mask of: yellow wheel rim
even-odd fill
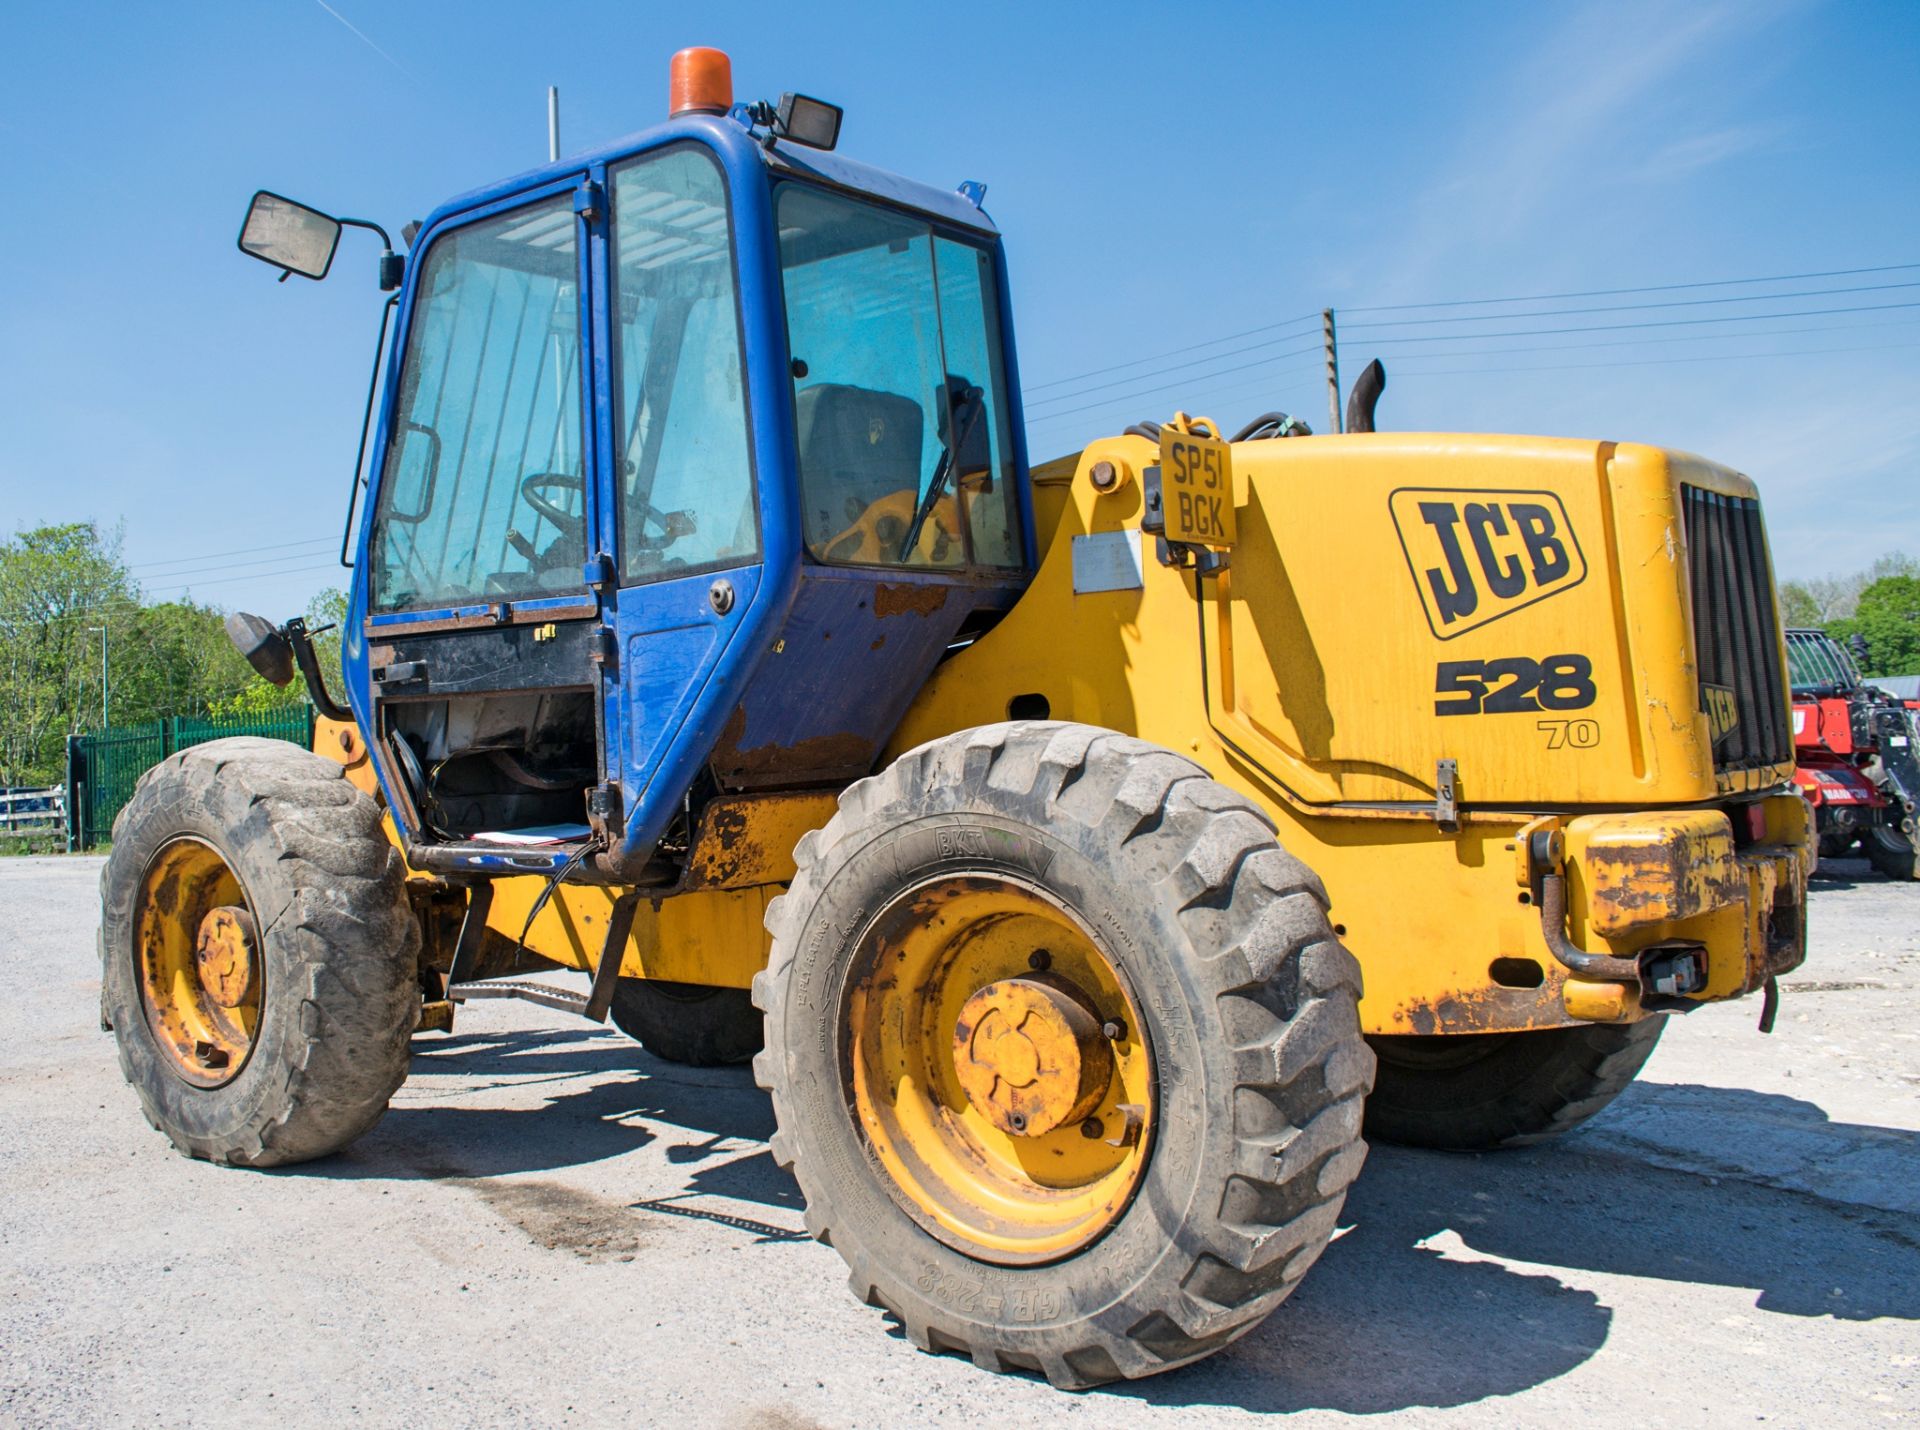
[[[1008,876],[946,878],[910,890],[879,913],[855,953],[842,1051],[852,1112],[896,1202],[937,1239],[979,1260],[1028,1265],[1065,1256],[1094,1241],[1125,1212],[1151,1153],[1156,1107],[1153,1061],[1137,1006],[1122,972],[1079,918],[1035,886]]]
[[[242,886],[219,852],[202,840],[184,836],[165,845],[151,858],[141,879],[134,918],[134,961],[144,1011],[155,1042],[173,1072],[196,1087],[218,1087],[239,1074],[255,1044],[264,989],[264,968],[257,926]]]

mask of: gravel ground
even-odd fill
[[[1589,1126],[1548,1147],[1479,1158],[1376,1149],[1348,1204],[1343,1232],[1293,1299],[1261,1329],[1197,1368],[1077,1397],[913,1351],[883,1317],[851,1301],[836,1254],[803,1238],[796,1187],[769,1158],[770,1108],[745,1071],[695,1072],[657,1062],[617,1033],[524,1005],[480,1004],[462,1012],[457,1035],[423,1037],[411,1079],[380,1126],[343,1156],[277,1174],[224,1170],[180,1158],[145,1123],[97,1024],[97,858],[0,860],[0,1081],[0,1424],[510,1425],[639,1424],[764,1427],[920,1424],[1238,1424],[1283,1411],[1307,1425],[1395,1413],[1411,1424],[1872,1424],[1920,1417],[1920,928],[1920,886],[1880,882],[1861,865],[1830,863],[1812,901],[1814,954],[1789,983],[1776,1035],[1756,1034],[1757,1001],[1702,1011],[1671,1027],[1640,1082]]]

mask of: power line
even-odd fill
[[[1028,405],[1032,407],[1044,406],[1048,403],[1071,400],[1132,382],[1139,381],[1268,348],[1306,335],[1304,331],[1225,352],[1212,354],[1205,357],[1116,380],[1091,386],[1080,390],[1038,399]],[[1263,361],[1280,360],[1278,356]]]
[[[1631,323],[1590,325],[1530,330],[1514,330],[1503,333],[1434,335],[1378,340],[1403,344],[1457,341],[1475,341],[1481,339],[1678,327],[1864,312],[1912,309],[1920,306],[1920,301],[1762,314],[1732,315],[1710,318],[1655,320]]]
[[[1388,348],[1456,342],[1473,342],[1514,337],[1576,334],[1707,326],[1799,317],[1913,309],[1920,306],[1920,302],[1913,302],[1769,313],[1571,326],[1530,330],[1513,330],[1497,333],[1421,335],[1372,339],[1370,346]],[[1139,397],[1149,397],[1193,383],[1226,376],[1318,350],[1314,345],[1178,380],[1135,389],[1072,408],[1043,412],[1029,419],[1035,424],[1092,411]],[[1698,341],[1769,335],[1745,331],[1699,336],[1677,340]],[[1642,338],[1632,341],[1645,342],[1673,341],[1677,339]],[[1128,381],[1145,381],[1159,374],[1150,373]],[[1830,325],[1835,329],[1876,324]],[[1571,351],[1577,344],[1557,345]],[[1541,351],[1553,351],[1555,347],[1543,347]],[[1472,355],[1471,349],[1458,355]],[[1090,395],[1096,388],[1079,395]]]
[[[1265,332],[1318,320],[1319,314],[1314,312],[1241,332],[1225,335],[1199,343],[1143,357],[1139,359],[1027,386],[1022,391],[1022,396],[1048,388],[1137,366],[1168,357],[1180,356],[1193,351]]]
[[[1651,303],[1546,310],[1516,314],[1489,314],[1419,319],[1408,319],[1343,325],[1348,331],[1493,321],[1516,321],[1541,317],[1654,310],[1693,306],[1707,306],[1737,303],[1746,304],[1799,298],[1920,288],[1920,281],[1745,296],[1705,299],[1673,300]]]
[[[1342,309],[1347,313],[1383,313],[1502,304],[1540,302],[1603,296],[1623,296],[1902,272],[1920,269],[1920,263],[1898,264],[1683,283],[1391,305],[1357,306]],[[1092,394],[1125,382],[1138,381],[1237,354],[1217,353],[1192,363],[1134,374],[1115,383],[1099,384],[1079,392],[1040,397],[1033,395],[1088,378],[1142,367],[1165,358],[1181,356],[1242,338],[1313,322],[1317,314],[1303,315],[1145,357],[1027,386],[1022,394],[1033,408]],[[1674,306],[1694,306],[1711,303],[1756,303],[1824,293],[1875,291],[1920,285],[1888,284],[1696,300],[1667,304],[1615,305],[1563,311],[1560,316],[1584,312],[1622,312]],[[1350,330],[1395,329],[1432,323],[1456,323],[1553,315],[1550,313],[1464,316],[1450,319],[1405,319],[1391,322],[1352,324]],[[1562,332],[1601,331],[1606,325],[1535,332],[1525,330],[1480,334],[1452,334],[1454,338],[1528,336]],[[1766,317],[1781,318],[1900,305],[1870,305],[1854,309],[1737,315],[1724,321],[1755,320]],[[1622,329],[1657,325],[1619,324]],[[1382,338],[1379,342],[1420,340]],[[1702,318],[1694,321],[1705,323],[1719,320]]]
[[[130,564],[127,569],[131,571],[146,570],[154,567],[187,564],[206,561],[217,561],[227,557],[247,555],[260,552],[282,551],[300,547],[328,546],[333,544],[334,538],[324,537],[269,545],[257,545],[229,551],[209,553],[202,555]]]
[[[1196,397],[1186,404],[1189,408],[1246,392],[1261,391],[1277,395],[1304,389],[1305,379],[1319,374],[1321,370],[1317,364],[1262,375],[1256,379],[1224,387],[1195,387]],[[1088,411],[1115,406],[1149,394],[1139,394],[1106,399],[1081,410]],[[1042,427],[1075,414],[1065,412],[1045,415],[1035,420],[1030,426]]]
[[[1458,357],[1541,352],[1549,353],[1661,344],[1719,342],[1765,337],[1827,332],[1853,332],[1892,327],[1911,327],[1918,319],[1904,318],[1881,322],[1838,325],[1811,325],[1786,329],[1750,330],[1723,333],[1646,337],[1598,342],[1461,350],[1444,354],[1418,354],[1414,356]],[[1416,340],[1379,339],[1367,344],[1367,352],[1398,346],[1399,342]],[[1484,334],[1475,336],[1494,339],[1504,335]]]
[[[114,596],[107,600],[84,606],[77,606],[42,616],[19,609],[0,613],[0,624],[13,628],[44,625],[56,622],[131,614],[150,610],[159,604],[173,604],[178,595],[159,601],[141,601],[128,596]],[[335,562],[322,565],[291,568],[278,573],[255,573],[157,588],[158,591],[186,593],[201,587],[224,584],[238,580],[261,580],[273,575],[299,575],[340,569]],[[151,596],[155,592],[142,592]]]
[[[287,560],[308,560],[334,548],[334,542],[324,542],[321,549],[287,553],[241,561],[230,561],[202,565],[149,575],[129,572],[132,579],[143,585],[150,582],[163,589],[189,583],[194,578],[204,575],[224,576],[235,573],[242,573],[262,567],[272,567],[283,564]]]
[[[1045,413],[1033,420],[1044,421],[1074,415],[1138,398],[1151,396],[1190,384],[1249,370],[1255,367],[1320,350],[1319,345],[1315,345],[1262,359],[1256,363],[1242,364],[1210,374],[1204,374],[1127,393],[1121,393],[1078,407]]]
[[[1616,296],[1781,282],[1803,281],[1828,277],[1852,276],[1913,270],[1920,267],[1920,263],[1899,264],[1838,270],[1600,290],[1592,290],[1540,295],[1512,296],[1467,300],[1456,300],[1364,307],[1341,307],[1342,313],[1359,313],[1420,310],[1505,303],[1556,301],[1599,296]]]
[[[1766,353],[1710,354],[1671,358],[1571,364],[1531,364],[1517,367],[1422,369],[1395,368],[1392,377],[1493,373],[1503,373],[1593,369],[1708,362],[1725,362],[1822,354],[1882,351],[1920,347],[1920,342],[1848,346]]]

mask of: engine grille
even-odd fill
[[[1792,762],[1792,750],[1786,685],[1781,665],[1777,609],[1759,502],[1682,484],[1681,493],[1688,550],[1690,584],[1702,710],[1714,710],[1708,687],[1730,692],[1737,719],[1714,743],[1715,770],[1730,773]]]

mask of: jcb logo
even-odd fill
[[[1702,684],[1703,706],[1709,720],[1711,744],[1717,745],[1735,730],[1740,722],[1734,690],[1725,686]]]
[[[1579,584],[1587,574],[1584,557],[1561,499],[1552,492],[1461,489],[1402,489],[1390,494],[1390,509],[1412,575],[1434,634],[1444,641]]]

